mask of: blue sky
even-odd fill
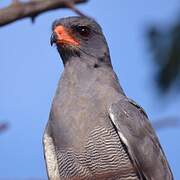
[[[60,75],[63,70],[62,64],[56,49],[51,47],[49,43],[52,22],[57,18],[74,15],[70,10],[58,10],[38,16],[34,25],[27,19],[15,23],[0,29],[0,37],[1,41],[0,46],[0,119],[9,122],[10,126],[8,131],[0,135],[0,179],[24,180],[33,177],[38,177],[46,179],[46,175],[42,149],[42,136],[46,122],[47,122],[51,103]],[[172,96],[168,100],[159,97],[153,83],[152,74],[156,68],[151,60],[151,55],[148,50],[147,40],[144,34],[151,23],[159,25],[174,23],[179,7],[179,0],[172,0],[169,4],[169,0],[149,1],[140,0],[135,2],[135,1],[126,0],[118,1],[90,0],[89,3],[78,6],[84,13],[95,18],[102,26],[110,48],[112,62],[122,85],[127,95],[137,101],[147,112],[150,118],[154,120],[165,117],[180,116],[180,97],[176,96]],[[157,132],[176,179],[180,179],[180,174],[179,170],[180,164],[180,144],[177,142],[180,137],[180,133],[179,128],[162,129]],[[11,1],[0,1],[0,8]]]

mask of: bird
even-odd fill
[[[111,61],[109,48],[101,27],[92,17],[73,16],[71,17],[66,17],[55,20],[52,25],[52,34],[50,39],[51,45],[55,45],[64,65],[64,69],[61,75],[55,95],[52,102],[49,118],[43,136],[43,144],[48,180],[173,180],[173,176],[169,165],[161,145],[145,111],[134,101],[127,97],[120,84],[117,76],[113,69]]]

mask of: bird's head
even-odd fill
[[[104,56],[105,57],[109,57],[109,52],[107,44],[101,28],[97,22],[90,18],[84,17],[67,17],[69,18],[64,18],[56,20],[53,24],[52,27],[51,46],[55,43],[59,52],[64,63],[64,64],[73,56],[78,56],[80,57],[85,55],[87,58],[87,56],[94,57],[101,60],[102,61]]]

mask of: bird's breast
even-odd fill
[[[108,109],[112,103],[117,101],[120,96],[119,92],[105,80],[101,80],[103,76],[97,75],[99,76],[88,75],[89,79],[82,77],[76,72],[73,77],[63,77],[53,102],[51,113],[51,124],[54,140],[58,163],[59,172],[62,179],[99,179],[103,180],[117,179],[121,179],[125,180],[127,176],[133,179],[137,178],[136,174],[124,147],[119,138],[109,119],[108,113]]]
[[[122,144],[119,140],[116,133],[113,129],[102,127],[96,127],[85,139],[85,143],[81,145],[83,146],[82,150],[71,148],[64,149],[58,148],[57,151],[57,156],[59,168],[60,176],[66,179],[94,179],[109,180],[113,178],[114,180],[122,178],[124,180],[129,178],[134,179],[138,179],[131,163],[127,154],[126,153]]]
[[[110,179],[113,177],[118,177],[113,179],[119,179],[119,177],[125,178],[131,176],[136,179],[137,177],[133,167],[129,158],[125,150],[123,145],[120,140],[109,119],[107,112],[107,105],[105,101],[88,96],[84,97],[84,96],[79,97],[77,96],[70,97],[70,95],[67,99],[65,104],[57,105],[54,104],[55,107],[53,111],[53,120],[55,120],[53,129],[55,139],[56,149],[59,168],[60,176],[66,179],[76,179],[75,176],[78,179]]]

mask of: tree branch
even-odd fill
[[[84,3],[88,1],[86,0],[32,0],[28,2],[25,2],[13,3],[7,7],[0,10],[0,26],[4,26],[15,21],[25,18],[30,17],[34,22],[34,20],[38,15],[47,11],[53,10],[61,8],[68,8],[72,9],[76,13],[80,15],[84,15],[81,12],[76,9],[73,5],[75,4]]]

